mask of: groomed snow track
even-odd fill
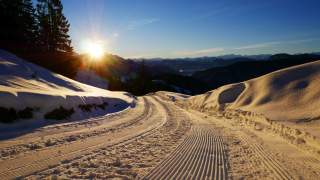
[[[221,137],[217,135],[213,128],[207,125],[200,125],[192,128],[192,129],[188,137],[184,140],[182,144],[178,146],[176,150],[165,160],[145,177],[143,179],[228,179],[227,173],[228,169],[227,161],[227,157],[225,149],[225,146]]]

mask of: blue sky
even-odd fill
[[[314,0],[243,0],[62,0],[64,7],[64,12],[71,24],[70,34],[75,48],[78,52],[82,52],[87,41],[97,41],[105,46],[108,52],[125,57],[181,57],[212,56],[235,53],[240,54],[253,54],[278,53],[282,52],[291,53],[320,52],[320,0]]]

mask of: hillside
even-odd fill
[[[318,107],[320,106],[320,61],[313,62],[281,70],[250,80],[239,83],[227,85],[206,93],[205,94],[192,97],[188,100],[192,107],[206,111],[213,111],[217,110],[221,111],[234,110],[238,110],[252,112],[260,114],[272,120],[283,123],[292,127],[297,127],[312,133],[314,135],[319,136],[319,127],[320,111]]]
[[[1,122],[10,122],[17,119],[42,119],[45,117],[51,119],[65,119],[72,115],[73,118],[80,118],[86,116],[92,116],[97,112],[105,114],[122,110],[130,105],[134,100],[124,92],[113,92],[86,85],[65,77],[61,75],[53,73],[43,68],[28,62],[15,56],[5,51],[1,50],[0,53],[0,98],[1,96],[0,106]]]

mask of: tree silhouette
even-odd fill
[[[39,23],[39,37],[40,43],[44,51],[55,52],[72,52],[71,42],[70,37],[68,33],[70,25],[63,13],[63,6],[60,0],[38,0],[37,7],[37,12]]]
[[[18,52],[35,51],[37,44],[38,32],[38,28],[35,14],[35,10],[33,6],[31,0],[0,0],[0,20],[1,24],[0,33],[0,48],[7,49],[14,52]]]

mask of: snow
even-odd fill
[[[61,106],[65,108],[74,108],[76,112],[73,114],[72,118],[87,117],[78,109],[78,105],[83,104],[101,104],[107,101],[109,105],[103,113],[105,114],[124,110],[135,103],[134,98],[129,93],[123,92],[114,92],[98,88],[78,82],[58,74],[53,73],[46,69],[26,61],[10,53],[0,49],[0,107],[13,108],[19,110],[29,107],[37,109],[36,115],[35,119],[42,118],[44,114],[53,110]],[[102,112],[97,113],[102,115]]]
[[[78,71],[76,76],[75,79],[79,82],[90,85],[96,87],[104,89],[108,89],[108,81],[104,79],[99,76],[93,71],[85,69],[82,69]]]
[[[208,109],[215,110],[234,109],[238,109],[262,114],[271,119],[285,121],[310,121],[314,119],[319,119],[320,115],[320,111],[318,107],[320,106],[320,61],[313,62],[276,71],[254,79],[239,83],[227,85],[201,95],[195,96],[190,98],[189,101],[194,108],[203,110]]]

